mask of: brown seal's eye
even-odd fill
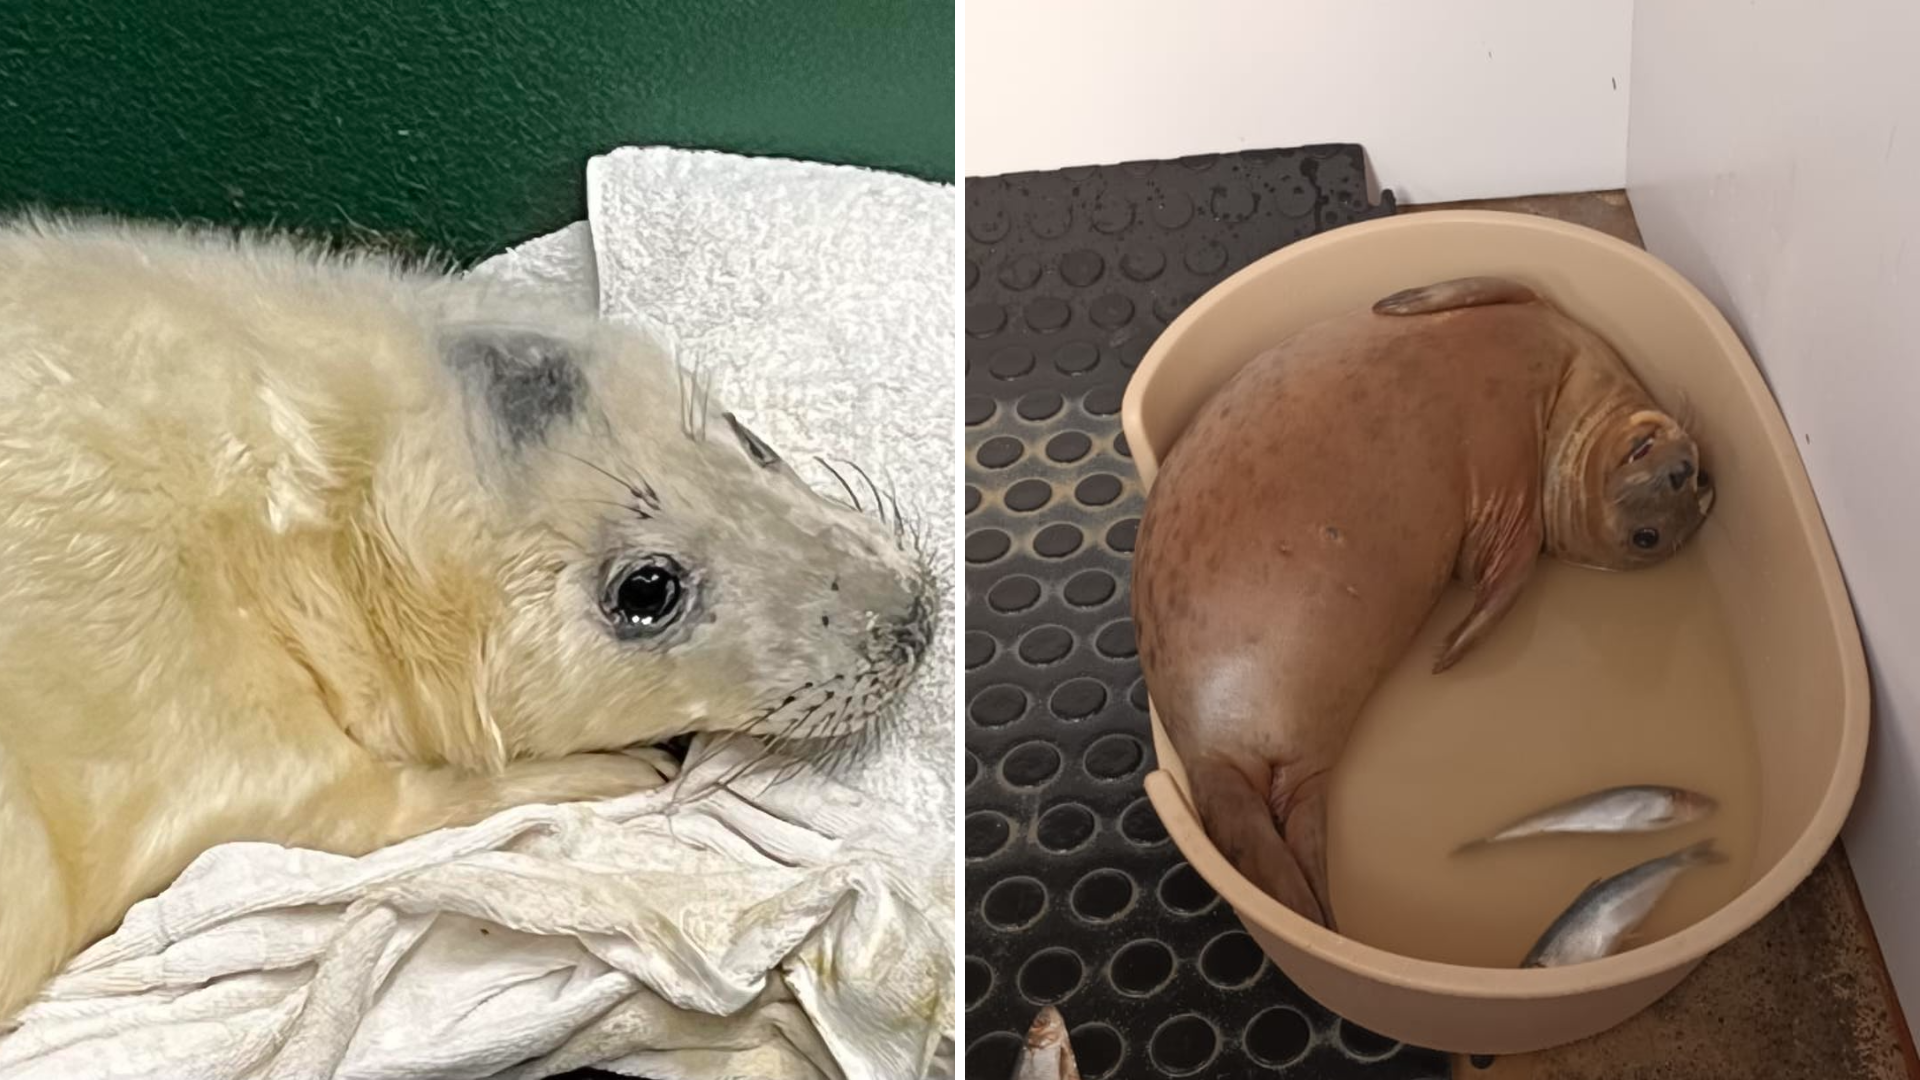
[[[752,432],[729,411],[722,415],[754,462],[765,468],[770,468],[780,463],[781,458],[774,450]]]
[[[1650,434],[1641,437],[1634,445],[1626,461],[1632,462],[1641,460],[1650,450],[1654,441],[1654,436]]]
[[[1632,543],[1638,548],[1645,550],[1653,549],[1659,544],[1660,534],[1657,529],[1642,527],[1634,531],[1631,537]]]
[[[611,580],[602,603],[603,609],[618,636],[629,639],[658,633],[674,622],[683,606],[684,588],[683,583],[684,573],[678,564],[666,556],[653,556]]]

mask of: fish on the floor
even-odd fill
[[[1557,804],[1513,822],[1489,836],[1470,841],[1456,849],[1456,854],[1505,841],[1544,834],[1567,833],[1640,833],[1657,831],[1689,824],[1708,816],[1718,807],[1716,801],[1707,795],[1681,788],[1658,785],[1629,785],[1610,788]]]
[[[1717,850],[1710,838],[1589,884],[1551,924],[1521,962],[1523,968],[1564,966],[1601,959],[1614,953],[1642,923],[1673,882],[1686,869],[1724,861],[1726,856]]]
[[[1039,1010],[1028,1032],[1024,1048],[1010,1080],[1081,1080],[1064,1020],[1056,1008],[1050,1005]]]

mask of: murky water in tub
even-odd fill
[[[1729,860],[1685,872],[1653,911],[1635,945],[1682,930],[1730,901],[1749,881],[1758,815],[1757,756],[1730,637],[1697,547],[1654,569],[1612,575],[1543,561],[1514,612],[1465,661],[1441,676],[1428,670],[1440,638],[1470,607],[1466,590],[1452,588],[1405,661],[1375,694],[1334,777],[1330,805],[1329,872],[1334,905],[1344,934],[1399,954],[1449,963],[1515,967],[1548,924],[1589,882],[1709,836]],[[1455,855],[1457,846],[1562,800],[1621,784],[1667,784],[1700,790],[1720,803],[1713,815],[1683,827],[1638,836],[1534,836]]]

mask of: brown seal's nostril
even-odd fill
[[[1682,489],[1689,479],[1695,475],[1695,464],[1690,460],[1684,460],[1669,473],[1669,480],[1673,489],[1677,491]]]
[[[1702,489],[1708,489],[1712,487],[1712,480],[1709,473],[1702,468],[1697,475],[1697,486]]]

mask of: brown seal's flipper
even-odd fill
[[[1470,530],[1463,564],[1472,570],[1475,601],[1467,616],[1445,638],[1432,669],[1436,675],[1451,668],[1486,635],[1515,603],[1538,560],[1543,540],[1543,529],[1537,518],[1532,518],[1484,540],[1478,527]]]
[[[1313,775],[1296,787],[1290,797],[1283,828],[1286,843],[1293,853],[1323,913],[1322,925],[1338,930],[1330,899],[1326,861],[1327,773],[1321,772]]]
[[[1375,314],[1395,316],[1414,315],[1485,305],[1534,302],[1538,296],[1525,286],[1500,277],[1482,276],[1456,279],[1398,291],[1376,302],[1371,309]]]
[[[1326,926],[1327,919],[1293,849],[1283,839],[1263,786],[1257,786],[1240,770],[1224,762],[1195,755],[1187,766],[1194,806],[1208,836],[1234,866],[1258,887],[1305,917]]]

